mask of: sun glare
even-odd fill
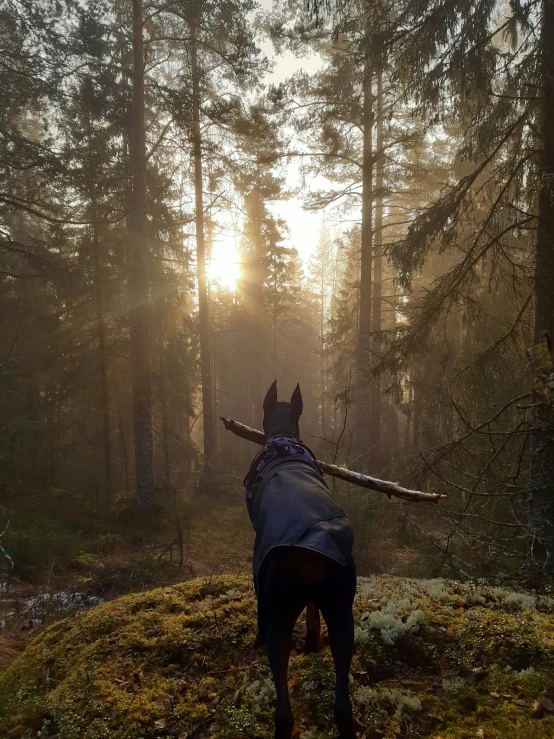
[[[213,282],[228,290],[234,290],[240,275],[240,268],[237,254],[233,243],[222,242],[214,244],[210,260],[207,264],[206,268],[208,279]]]

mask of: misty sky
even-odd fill
[[[300,195],[287,201],[274,203],[270,206],[275,216],[282,218],[287,222],[289,233],[288,244],[297,248],[305,264],[315,248],[323,220],[323,214],[306,211],[302,210],[302,192]],[[299,58],[290,52],[278,57],[275,54],[271,43],[267,41],[260,44],[267,56],[275,62],[274,70],[266,79],[268,83],[278,83],[293,75],[297,70],[302,69],[310,74],[317,71],[322,61],[317,54],[310,57]],[[298,163],[290,159],[287,168],[287,187],[296,188],[300,183]],[[272,0],[259,0],[261,7],[265,10],[270,10],[272,6]],[[305,185],[311,186],[308,180]]]

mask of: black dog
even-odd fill
[[[356,573],[352,554],[352,531],[349,521],[327,487],[314,455],[299,439],[299,420],[303,406],[299,385],[295,389],[290,403],[277,402],[276,380],[268,390],[263,404],[265,445],[253,462],[245,480],[248,512],[256,532],[253,562],[254,581],[258,604],[258,629],[268,657],[276,688],[275,739],[290,739],[293,728],[293,716],[288,693],[287,673],[294,623],[307,605],[307,648],[317,648],[319,641],[319,610],[325,619],[336,672],[335,717],[341,739],[354,739],[351,704],[348,689],[353,646],[353,628],[352,607],[356,586]]]

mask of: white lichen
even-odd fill
[[[455,677],[443,679],[442,682],[442,688],[445,693],[454,693],[459,691],[465,687],[465,681],[461,677],[455,676]]]
[[[266,709],[272,705],[275,699],[276,695],[273,681],[271,679],[265,680],[262,679],[253,681],[245,690],[246,695],[253,705],[255,707],[261,710]]]
[[[355,643],[362,645],[369,644],[369,631],[378,629],[384,643],[389,646],[394,646],[397,640],[408,632],[412,633],[417,632],[424,619],[423,612],[416,602],[406,597],[397,601],[390,600],[379,609],[372,612],[367,611],[362,614],[360,626],[355,629]],[[405,614],[405,622],[401,614]]]
[[[418,712],[422,710],[422,705],[420,700],[415,693],[408,691],[403,691],[393,688],[391,689],[383,689],[381,695],[395,710],[395,718],[399,721],[403,718],[406,713],[414,712]]]
[[[360,686],[354,694],[355,701],[364,706],[368,707],[378,701],[378,695],[377,691],[373,689],[366,686]]]
[[[520,670],[522,671],[516,672],[517,677],[521,679],[525,679],[536,675],[538,673],[532,665],[528,668]]]

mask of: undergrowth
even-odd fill
[[[264,654],[252,648],[255,635],[255,602],[248,578],[222,575],[125,596],[84,612],[79,612],[46,628],[9,667],[0,680],[0,735],[6,739],[29,739],[56,736],[60,739],[168,739],[172,737],[271,737],[274,690]],[[420,581],[389,577],[360,579],[355,611],[355,623],[367,636],[356,644],[350,687],[359,737],[459,739],[545,738],[554,736],[554,664],[554,604],[551,599],[487,586],[434,580]],[[333,693],[332,662],[328,647],[318,654],[304,654],[298,633],[288,675],[299,739],[326,739],[336,734],[332,719]],[[407,628],[396,627],[394,641],[381,632],[381,612]]]

